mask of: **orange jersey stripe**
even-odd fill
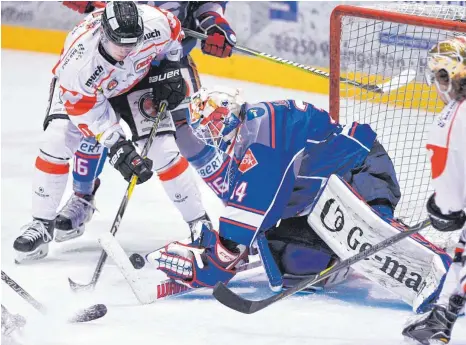
[[[174,179],[183,173],[188,168],[189,164],[186,158],[185,157],[181,157],[179,161],[178,161],[173,165],[167,169],[163,171],[158,173],[159,179],[162,181],[168,181]]]
[[[69,171],[69,165],[68,163],[64,164],[59,164],[53,163],[46,161],[39,157],[37,157],[35,164],[36,168],[46,173],[53,174],[61,175],[62,174],[67,174]]]
[[[432,151],[431,162],[432,179],[438,178],[442,174],[446,167],[451,136],[451,132],[459,109],[461,107],[461,103],[455,111],[451,121],[447,136],[447,142],[446,147],[440,147],[435,145],[429,144],[426,145],[426,149]]]

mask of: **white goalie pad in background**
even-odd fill
[[[414,235],[384,249],[367,259],[357,263],[352,266],[356,271],[394,293],[413,307],[413,311],[418,312],[422,311],[426,304],[441,287],[451,259],[441,249],[437,248],[419,235]],[[403,231],[399,224],[393,221],[392,225],[382,219],[337,176],[333,174],[328,180],[318,200],[308,218],[308,223],[341,259],[346,259],[380,242],[385,239]],[[395,228],[397,224],[401,229]]]

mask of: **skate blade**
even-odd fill
[[[43,244],[31,252],[22,252],[16,251],[16,255],[15,262],[16,264],[20,264],[35,261],[43,258],[47,256],[48,254],[48,243],[44,244]]]
[[[59,243],[71,240],[72,239],[79,237],[83,235],[85,229],[84,225],[83,225],[71,230],[63,230],[55,229],[56,233],[55,234],[55,242]]]

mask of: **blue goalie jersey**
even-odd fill
[[[240,129],[233,155],[216,163],[219,167],[215,173],[204,178],[224,201],[226,207],[220,219],[220,235],[241,244],[250,245],[257,231],[270,229],[281,219],[297,216],[312,205],[320,189],[331,174],[345,175],[354,168],[362,165],[374,144],[376,134],[369,126],[355,123],[345,126],[337,124],[326,111],[319,109],[308,103],[290,100],[272,102],[264,102],[256,104],[244,104],[242,112],[245,119]]]

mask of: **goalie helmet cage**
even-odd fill
[[[394,215],[408,224],[414,224],[426,218],[425,204],[432,191],[430,184],[430,162],[425,146],[429,125],[433,122],[435,115],[443,109],[444,105],[438,97],[433,87],[428,87],[424,80],[424,72],[427,60],[427,52],[437,42],[459,35],[466,35],[466,8],[461,6],[411,3],[384,3],[372,8],[343,5],[337,6],[332,13],[330,23],[330,113],[335,120],[349,125],[354,121],[369,123],[378,134],[377,138],[387,150],[394,164],[401,189],[402,196]],[[339,77],[346,77],[366,84],[393,81],[402,82],[397,76],[408,71],[417,73],[415,80],[407,85],[402,85],[386,94],[375,94],[340,82]],[[458,233],[441,233],[430,228],[421,233],[436,245],[450,249],[458,239]]]

